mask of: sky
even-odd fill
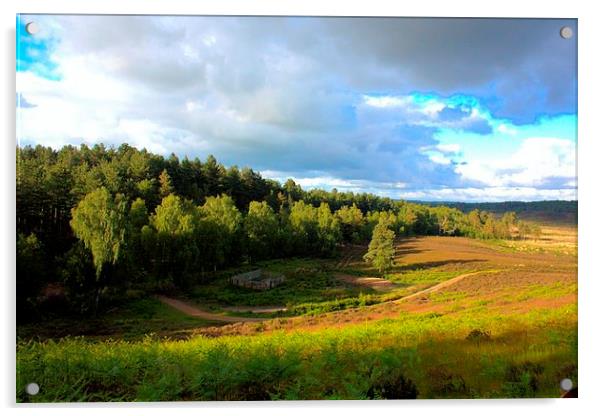
[[[21,15],[17,20],[17,138],[20,145],[62,146],[101,143],[117,146],[123,142],[163,155],[205,159],[210,153],[227,166],[249,166],[266,177],[284,182],[289,177],[304,187],[371,193],[396,199],[443,201],[576,200],[577,90],[577,20],[490,19],[247,17]],[[34,20],[41,30],[33,36],[26,32],[25,25]],[[569,40],[560,37],[560,28],[570,26],[574,35]]]

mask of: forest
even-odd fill
[[[317,189],[305,190],[291,179],[282,184],[265,178],[249,167],[225,166],[210,155],[204,160],[161,156],[124,144],[116,148],[99,145],[66,146],[59,150],[41,146],[17,147],[16,201],[17,257],[17,320],[29,320],[42,312],[41,300],[50,287],[61,287],[65,294],[67,307],[72,313],[95,314],[131,290],[154,292],[182,289],[209,281],[215,272],[231,266],[268,259],[295,257],[333,257],[341,246],[369,242],[378,223],[385,224],[392,236],[431,235],[462,236],[486,239],[518,239],[541,232],[537,225],[518,219],[516,212],[495,213],[477,208],[463,212],[463,206],[429,205],[391,199],[370,194]]]

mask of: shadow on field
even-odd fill
[[[437,261],[414,263],[395,266],[390,270],[393,272],[397,272],[419,270],[429,269],[449,265],[451,265],[477,263],[485,262],[485,260],[479,259],[465,259],[461,260],[449,260]]]
[[[423,249],[425,248],[419,249],[417,248],[416,239],[414,238],[409,238],[399,240],[395,247],[396,255],[401,255],[416,254],[428,251],[431,251],[428,249]]]
[[[17,350],[17,402],[106,401],[168,401],[189,400],[200,401],[364,399],[511,398],[558,397],[564,393],[559,388],[559,381],[568,378],[577,386],[577,365],[575,352],[562,343],[551,346],[548,340],[550,336],[561,336],[569,342],[576,336],[576,330],[569,327],[538,328],[527,326],[491,337],[487,327],[467,326],[456,328],[454,323],[438,314],[426,314],[413,324],[443,331],[406,345],[391,341],[406,338],[407,330],[390,322],[391,333],[381,339],[377,328],[362,330],[348,329],[343,337],[336,333],[311,335],[304,341],[299,337],[266,337],[259,343],[229,337],[218,343],[198,337],[189,345],[181,343],[169,348],[160,348],[162,340],[149,340],[136,344],[97,344],[92,354],[83,339],[69,339],[62,343],[24,344]],[[26,395],[25,386],[31,380],[39,380],[49,387],[34,396]],[[480,358],[467,360],[467,355]]]
[[[399,248],[399,246],[398,246],[395,251],[396,255],[400,255],[417,254],[422,253],[426,251],[430,251],[431,250],[417,249],[413,247],[415,246],[410,246],[406,248]]]

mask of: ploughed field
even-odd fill
[[[61,318],[17,328],[17,401],[171,400],[363,399],[382,398],[559,397],[559,382],[568,377],[577,385],[577,255],[576,228],[567,226],[543,227],[540,240],[512,241],[487,241],[456,237],[420,237],[399,239],[396,245],[396,266],[383,277],[361,260],[366,246],[346,246],[336,260],[292,259],[264,262],[254,266],[287,276],[284,284],[264,292],[229,285],[229,275],[251,269],[247,266],[219,273],[211,282],[170,297],[187,306],[178,311],[160,298],[136,299],[93,320],[82,322]],[[34,381],[40,385],[40,394],[29,398],[24,392],[24,385]],[[202,314],[191,314],[197,308]]]

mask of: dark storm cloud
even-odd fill
[[[343,18],[314,18],[200,17],[196,18],[94,17],[65,17],[65,22],[84,36],[70,37],[67,41],[74,49],[97,53],[109,59],[116,49],[129,58],[113,70],[137,82],[145,83],[154,88],[190,88],[202,92],[208,83],[226,94],[243,96],[237,105],[244,106],[244,97],[270,85],[281,84],[283,75],[293,86],[300,78],[304,83],[313,76],[333,86],[361,91],[399,92],[432,91],[444,96],[458,93],[471,94],[486,101],[498,117],[507,117],[520,122],[527,122],[542,114],[570,113],[575,111],[576,36],[568,40],[560,37],[559,29],[566,24],[576,29],[576,20],[546,19]],[[194,52],[194,56],[186,55],[186,48]],[[270,55],[279,56],[275,62]]]
[[[63,93],[41,89],[48,99],[65,94],[60,104],[76,102],[81,125],[96,126],[106,140],[118,143],[125,139],[193,157],[213,153],[226,164],[249,165],[257,169],[357,180],[367,179],[384,183],[404,183],[415,187],[438,186],[473,186],[456,174],[454,161],[437,163],[421,150],[439,145],[434,135],[441,127],[485,135],[493,131],[488,119],[468,106],[445,104],[445,96],[473,95],[485,110],[518,123],[530,122],[540,115],[574,112],[576,38],[564,41],[558,34],[561,25],[571,25],[576,33],[575,21],[561,20],[350,18],[230,17],[48,16],[38,19],[52,37],[52,59],[65,76]],[[429,112],[406,99],[418,91],[440,98],[442,107]],[[119,99],[106,100],[113,92],[98,88],[85,77],[89,73],[120,90]],[[364,98],[388,96],[400,101],[394,105],[370,105]],[[47,112],[46,119],[54,120],[67,113],[53,114],[52,104],[35,110]],[[53,136],[53,143],[71,140]]]
[[[342,52],[337,55],[330,55],[327,59],[338,63],[337,70],[345,74],[352,83],[377,89],[397,88],[403,91],[415,90],[432,91],[445,95],[456,93],[472,94],[485,99],[493,105],[495,115],[526,123],[541,114],[571,112],[575,111],[576,65],[576,36],[567,40],[559,36],[559,29],[565,25],[572,26],[576,34],[576,21],[555,19],[387,19],[334,19],[320,22]],[[374,77],[373,70],[380,67],[383,75]]]

